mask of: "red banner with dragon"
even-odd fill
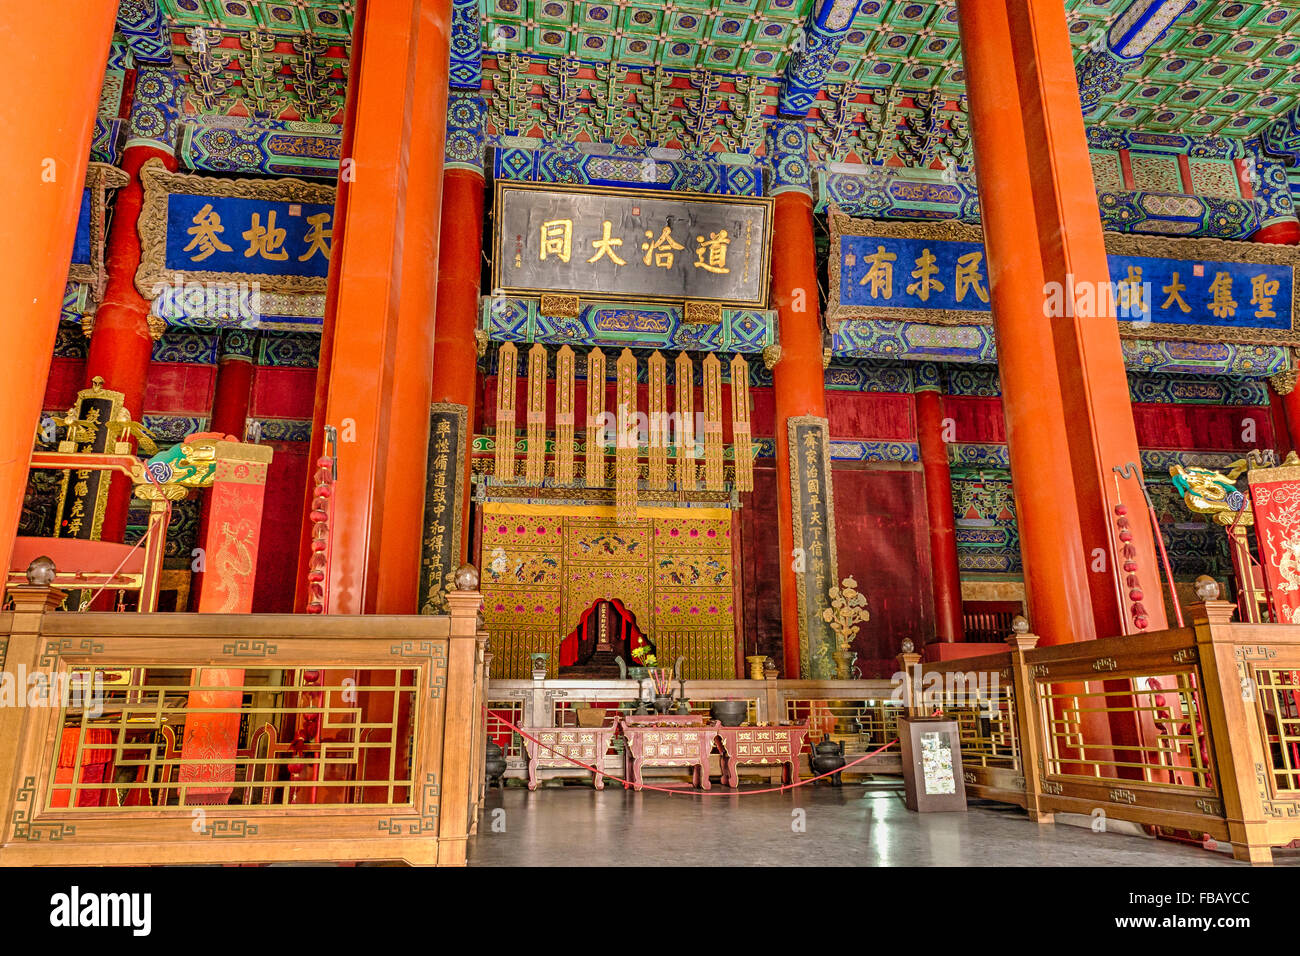
[[[1270,590],[1279,623],[1300,623],[1300,466],[1285,466],[1255,469],[1246,472],[1252,498],[1258,547],[1265,580]]]

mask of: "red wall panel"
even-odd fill
[[[267,442],[273,448],[273,457],[269,467],[257,563],[253,607],[255,613],[291,613],[293,609],[297,555],[308,472],[308,444],[304,442]]]
[[[944,396],[944,415],[954,420],[953,440],[962,443],[1006,443],[1005,426],[1000,397]]]
[[[81,359],[56,357],[52,359],[42,409],[63,412],[75,404],[77,393],[84,385],[85,361]]]
[[[256,418],[312,419],[317,369],[311,368],[301,368],[258,366],[254,373],[252,398],[250,405],[250,416]]]
[[[1245,450],[1253,448],[1272,448],[1274,441],[1272,414],[1269,407],[1159,404],[1133,404],[1133,411],[1139,446],[1143,448],[1183,450]]]
[[[216,366],[193,363],[152,362],[149,369],[144,404],[144,412],[152,414],[207,416],[211,414],[214,393]],[[138,419],[141,413],[135,409],[128,409]],[[111,388],[111,383],[105,383]]]
[[[771,657],[780,667],[783,659],[778,530],[776,504],[776,472],[768,458],[766,467],[756,466],[754,472],[754,492],[742,496],[742,507],[740,512],[743,597],[744,656],[760,654]],[[782,677],[798,678],[798,675],[781,674]]]
[[[869,468],[833,466],[839,577],[853,577],[867,598],[871,619],[862,625],[854,644],[863,677],[888,677],[897,670],[896,658],[904,638],[910,637],[918,649],[934,637],[932,578],[922,471]]]
[[[836,439],[848,439],[910,442],[916,440],[913,397],[906,394],[832,391],[825,393],[830,436]]]

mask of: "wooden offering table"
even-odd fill
[[[597,768],[594,777],[594,788],[601,791],[604,787],[603,761],[616,730],[614,726],[591,728],[572,728],[528,727],[520,728],[529,736],[523,738],[527,762],[528,790],[536,790],[540,771],[565,769],[569,774],[554,773],[549,776],[561,776],[584,771],[571,760]]]
[[[708,761],[720,726],[718,721],[704,723],[703,718],[666,715],[657,721],[652,718],[625,718],[622,723],[622,733],[626,740],[625,758],[627,779],[636,790],[642,790],[642,767],[691,767],[694,785],[706,790],[710,788]]]
[[[720,727],[716,730],[721,758],[721,782],[732,789],[738,786],[738,766],[743,765],[782,765],[783,783],[790,784],[797,780],[798,760],[810,727],[805,722],[797,725]]]

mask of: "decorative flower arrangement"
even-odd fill
[[[843,579],[840,585],[829,587],[828,594],[831,600],[831,607],[823,610],[823,620],[829,623],[836,636],[837,647],[836,660],[839,679],[851,679],[852,657],[851,645],[862,624],[870,619],[865,595],[857,590],[857,581],[851,576]]]

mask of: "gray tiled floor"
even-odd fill
[[[900,791],[847,785],[841,789],[805,787],[792,792],[730,797],[704,797],[625,792],[616,785],[600,793],[589,787],[544,788],[532,794],[521,788],[489,792],[477,835],[470,843],[470,866],[527,865],[772,865],[1143,866],[1238,865],[1226,854],[1170,842],[1061,825],[1038,827],[1019,809],[990,804],[974,805],[967,813],[917,814],[905,809]],[[1277,865],[1300,864],[1300,852],[1275,852]],[[805,832],[794,832],[795,810],[804,810]]]

